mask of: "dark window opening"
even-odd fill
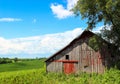
[[[112,58],[114,58],[114,55],[111,55]]]
[[[66,55],[66,60],[69,60],[69,55]]]
[[[85,65],[84,68],[87,68],[89,66]]]

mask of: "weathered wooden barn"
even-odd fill
[[[109,47],[107,43],[108,42],[106,42],[102,39],[101,39],[102,41],[101,42],[102,46],[97,50],[96,50],[89,45],[89,41],[91,38],[92,37],[96,35],[97,34],[95,34],[90,31],[85,30],[81,35],[76,38],[66,46],[64,48],[57,52],[53,55],[48,58],[45,62],[46,62],[46,71],[49,72],[59,72],[68,74],[71,73],[87,72],[90,73],[94,72],[97,73],[102,73],[106,70],[105,69],[110,67],[111,60],[112,58],[110,53],[108,49],[109,49]],[[94,47],[94,44],[93,45]]]

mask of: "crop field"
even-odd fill
[[[46,73],[44,61],[42,60],[34,60],[32,61],[27,61],[21,62],[23,64],[19,64],[20,62],[16,63],[18,64],[12,64],[14,65],[10,64],[10,67],[11,66],[14,68],[9,71],[9,69],[7,72],[7,70],[3,72],[2,69],[0,73],[0,84],[120,84],[120,70],[116,69],[113,69],[113,68],[107,71],[103,74],[90,74],[84,73],[74,74],[66,75],[62,73]],[[12,66],[15,65],[13,66],[17,65],[19,68],[15,70],[14,69],[15,67]],[[8,66],[9,64],[7,64],[5,65]],[[29,69],[25,68],[28,67],[29,67]],[[31,66],[28,65],[32,64],[31,65]],[[3,65],[1,66],[3,67]],[[24,67],[22,67],[23,65]],[[38,65],[35,65],[36,64]]]

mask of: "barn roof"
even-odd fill
[[[84,30],[86,31],[82,31],[84,32],[81,34],[70,42],[70,43],[60,50],[51,56],[47,59],[44,61],[46,62],[50,59],[52,58],[61,52],[72,44],[77,40],[85,37],[86,36],[91,36],[96,35],[94,33],[88,30]]]

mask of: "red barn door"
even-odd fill
[[[66,62],[64,64],[64,73],[67,74],[74,73],[75,71],[74,63]]]

